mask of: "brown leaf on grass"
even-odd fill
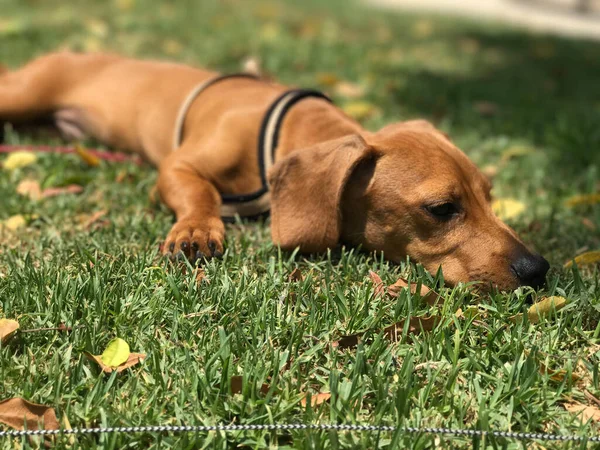
[[[118,374],[126,369],[136,365],[141,362],[146,358],[146,354],[134,353],[130,353],[128,359],[123,363],[115,368],[107,366],[103,363],[102,359],[102,355],[93,355],[88,352],[84,352],[84,355],[90,360],[97,363],[104,373],[111,373],[115,370]]]
[[[294,282],[303,281],[304,279],[303,275],[299,268],[295,268],[290,274],[288,278],[290,282]]]
[[[417,335],[423,332],[432,331],[439,322],[440,318],[436,316],[422,316],[420,317],[411,317],[409,320],[409,327],[407,333],[408,335],[413,334]],[[387,338],[393,341],[398,341],[403,334],[403,331],[407,321],[402,321],[385,328],[384,332]]]
[[[198,267],[193,270],[194,277],[195,276],[196,283],[199,287],[201,285],[203,281],[207,281],[205,271],[201,268]]]
[[[308,395],[308,394],[303,397],[300,402],[301,406],[306,407],[308,403],[310,396],[310,405],[313,407],[329,401],[331,397],[331,393],[317,393],[319,394],[312,395]]]
[[[374,294],[377,296],[386,294],[385,293],[385,286],[382,280],[379,276],[378,274],[373,271],[369,271],[369,276],[374,286]]]
[[[419,294],[422,300],[429,305],[434,305],[438,301],[439,295],[426,286],[422,284],[419,291]],[[388,293],[393,297],[397,297],[402,289],[409,287],[408,281],[400,277],[396,282],[388,287]],[[410,290],[412,294],[416,294],[416,283],[410,282]]]
[[[577,256],[573,259],[564,264],[564,268],[568,268],[572,267],[574,262],[579,266],[585,266],[599,264],[600,262],[600,249],[595,251],[591,251],[583,253]]]
[[[581,217],[581,221],[584,226],[589,230],[592,231],[596,231],[597,228],[593,221],[586,217],[582,218]]]
[[[5,344],[8,340],[12,338],[20,326],[18,322],[14,320],[8,319],[0,319],[0,343]]]
[[[18,184],[16,190],[18,194],[28,197],[32,200],[38,200],[42,197],[42,193],[40,185],[38,181],[30,179],[25,179]]]
[[[355,348],[359,343],[363,333],[357,333],[359,334],[347,335],[341,336],[338,340],[332,343],[332,346],[335,348],[341,349]]]
[[[231,377],[230,384],[231,394],[238,394],[242,393],[243,389],[243,377],[238,375]],[[270,387],[268,384],[263,383],[259,390],[261,393],[266,395],[269,391]]]
[[[99,222],[100,225],[105,225],[109,223],[108,219],[103,219],[106,214],[107,214],[108,210],[101,210],[95,212],[88,216],[84,216],[83,225],[83,229],[89,230],[91,227]]]
[[[65,194],[80,194],[83,190],[83,186],[72,184],[67,186],[61,187],[57,187],[47,188],[42,191],[42,197],[47,198]]]
[[[99,158],[80,145],[76,145],[75,150],[76,154],[80,157],[82,161],[86,163],[88,166],[95,167],[99,166],[101,162]]]
[[[497,104],[492,102],[484,101],[480,101],[473,104],[473,109],[482,116],[486,117],[490,117],[496,115],[499,109]]]
[[[591,421],[596,422],[600,422],[600,408],[593,406],[587,406],[583,404],[576,402],[562,404],[564,405],[562,406],[568,411],[578,416],[581,416],[582,421],[585,422]]]
[[[29,430],[35,430],[39,429],[52,430],[59,429],[60,425],[57,419],[54,409],[48,406],[32,403],[20,398],[12,398],[0,402],[0,422],[12,428],[22,430],[26,428]]]
[[[27,221],[23,215],[19,214],[18,215],[14,215],[10,217],[2,222],[0,222],[0,231],[4,228],[11,231],[15,231],[26,226],[27,225]]]
[[[543,363],[539,361],[539,372],[544,375],[546,375],[553,381],[560,383],[564,381],[568,376],[572,382],[577,382],[580,378],[576,373],[572,372],[569,376],[567,370],[563,369],[558,369],[556,370],[550,369]]]

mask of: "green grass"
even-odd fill
[[[530,35],[496,26],[378,11],[341,1],[322,6],[317,2],[255,3],[228,1],[177,2],[177,7],[155,1],[81,2],[3,0],[0,22],[0,62],[14,68],[35,56],[60,47],[108,49],[135,56],[169,58],[228,71],[238,70],[244,57],[259,57],[265,70],[288,84],[319,87],[320,73],[367,85],[366,99],[381,111],[364,122],[373,129],[391,121],[423,116],[437,123],[481,166],[496,165],[495,195],[519,198],[528,205],[526,212],[512,223],[522,236],[553,263],[546,294],[568,296],[571,304],[544,323],[512,322],[510,317],[527,309],[526,292],[476,296],[463,287],[443,291],[446,301],[437,313],[444,319],[433,331],[390,343],[379,330],[411,316],[433,313],[414,296],[375,297],[367,272],[374,269],[389,284],[402,275],[431,286],[435,278],[410,264],[392,265],[378,256],[345,249],[309,259],[279,252],[269,240],[268,222],[227,225],[226,256],[205,266],[206,280],[198,285],[193,274],[161,259],[157,248],[172,224],[170,212],[147,201],[157,175],[151,167],[105,162],[100,168],[87,168],[73,155],[42,154],[36,164],[13,172],[0,171],[0,221],[16,214],[33,215],[26,229],[0,235],[0,317],[18,318],[23,329],[72,325],[73,332],[22,333],[0,349],[0,400],[16,396],[53,406],[76,427],[112,425],[319,422],[492,429],[599,435],[599,424],[584,424],[560,405],[568,399],[588,404],[584,390],[600,398],[598,363],[600,356],[600,286],[597,269],[563,270],[563,263],[584,249],[600,249],[600,206],[566,208],[563,201],[571,195],[598,192],[600,160],[600,44]],[[249,432],[244,434],[174,435],[113,435],[80,437],[75,447],[256,448],[276,447],[315,448],[471,448],[526,448],[523,444],[499,438],[482,441],[426,435]],[[116,336],[126,339],[134,351],[149,355],[143,364],[118,375],[104,375],[82,355],[85,350],[97,354]],[[16,194],[16,185],[27,177],[49,186],[77,183],[84,186],[84,193],[34,202]],[[7,129],[7,143],[59,143],[55,138]],[[480,322],[454,320],[456,309],[479,303],[489,312]],[[582,381],[553,381],[539,370],[541,364],[583,375]],[[342,350],[331,345],[341,336],[369,329],[358,348]],[[299,405],[304,392],[332,392],[331,401],[314,408]],[[108,209],[106,226],[82,227],[85,215]],[[532,151],[501,164],[503,153],[518,145]],[[242,374],[245,381],[243,394],[229,393],[229,379]],[[491,118],[477,113],[477,102],[493,102],[498,110]],[[302,282],[289,282],[288,275],[298,266],[306,277]],[[259,393],[262,382],[272,387],[267,395]],[[0,449],[13,448],[14,443],[3,439]],[[597,226],[594,231],[585,227],[583,218]],[[543,448],[566,448],[549,442]]]

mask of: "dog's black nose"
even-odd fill
[[[545,278],[550,266],[547,260],[540,255],[528,253],[527,254],[523,254],[516,258],[510,266],[517,276],[522,286],[530,286],[537,289],[538,288],[545,284]]]

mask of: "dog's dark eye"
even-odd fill
[[[439,219],[448,219],[452,217],[458,213],[458,210],[455,204],[448,202],[444,203],[435,205],[427,206],[426,209],[430,214]]]

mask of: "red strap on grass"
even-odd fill
[[[48,153],[59,153],[64,154],[75,153],[76,151],[74,147],[55,146],[43,145],[0,145],[0,153],[12,153],[18,151],[26,151]],[[85,150],[100,159],[112,162],[132,162],[137,165],[141,165],[144,161],[137,155],[132,155],[116,152],[111,152],[89,149],[86,148]]]

